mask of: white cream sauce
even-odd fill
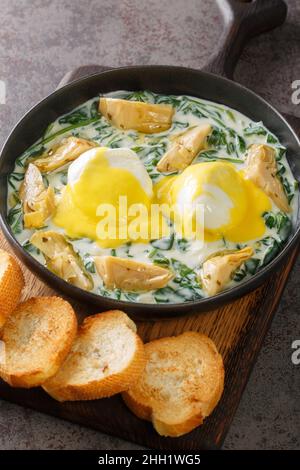
[[[16,238],[40,263],[45,264],[44,258],[28,241],[34,230],[25,230],[22,225],[22,208],[20,204],[16,204],[18,191],[23,178],[26,161],[34,151],[39,149],[46,138],[50,140],[43,145],[44,150],[48,150],[66,136],[72,135],[95,141],[103,146],[116,148],[121,147],[131,148],[141,159],[154,182],[158,182],[161,176],[156,169],[156,164],[170,144],[169,138],[188,127],[208,122],[220,132],[224,133],[228,146],[222,146],[215,149],[214,153],[206,152],[195,158],[194,162],[224,159],[230,161],[239,169],[243,168],[247,148],[252,144],[267,144],[275,148],[283,177],[290,190],[293,222],[298,209],[298,191],[285,155],[285,150],[277,138],[260,123],[255,123],[237,111],[219,104],[196,98],[188,97],[156,95],[150,92],[133,92],[119,91],[106,95],[111,97],[162,103],[169,103],[176,107],[172,128],[166,132],[149,135],[140,134],[134,131],[121,131],[112,127],[103,117],[92,114],[91,110],[96,109],[98,98],[94,98],[74,110],[86,115],[86,120],[95,120],[87,125],[81,126],[79,120],[77,126],[53,138],[50,137],[65,128],[76,125],[76,119],[68,121],[69,114],[56,120],[39,142],[17,159],[14,171],[8,178],[8,203],[9,219]],[[166,251],[164,241],[158,241],[153,244],[126,244],[114,250],[100,248],[95,241],[85,239],[69,240],[89,268],[94,281],[94,293],[124,300],[149,303],[158,302],[182,302],[206,296],[198,284],[196,279],[203,262],[210,255],[223,249],[238,249],[237,244],[222,240],[206,243],[202,247],[202,242],[179,240],[175,238],[172,247]],[[172,269],[176,271],[178,279],[185,282],[177,284],[171,280],[169,287],[158,291],[137,294],[106,290],[93,265],[93,255],[113,254],[120,257],[127,257],[144,262],[150,262],[161,256],[182,263],[193,272],[189,272],[170,261]],[[266,227],[264,238],[271,237],[266,243],[256,239],[246,243],[255,249],[255,258],[262,264],[268,250],[278,243],[278,229]],[[68,165],[46,176],[47,183],[54,187],[58,198],[66,182]],[[227,288],[253,275],[242,267]],[[64,233],[48,219],[45,229],[52,229]],[[208,214],[208,223],[214,228],[214,214]],[[272,211],[278,214],[278,210],[273,204]],[[254,128],[248,132],[244,129]],[[218,207],[213,209],[218,213]],[[63,118],[64,123],[58,122]]]

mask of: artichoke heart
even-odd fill
[[[178,135],[174,140],[170,149],[166,152],[157,165],[157,170],[161,172],[171,172],[185,169],[186,167],[190,165],[199,152],[205,148],[208,135],[211,133],[212,129],[211,125],[207,123],[189,128],[186,131]]]
[[[154,104],[120,99],[106,98],[100,98],[99,105],[99,110],[103,116],[111,122],[116,127],[123,130],[133,129],[146,134],[150,134],[157,133],[168,130],[172,124],[172,119],[174,112],[174,108],[169,105]]]
[[[38,169],[43,173],[51,172],[61,167],[70,162],[75,160],[83,153],[88,150],[97,146],[96,142],[89,141],[84,139],[78,138],[72,136],[72,137],[65,138],[57,145],[40,157],[33,160],[33,162]]]
[[[42,176],[38,168],[34,164],[29,164],[25,173],[24,179],[19,191],[20,198],[23,203],[24,221],[24,228],[39,228],[43,226],[47,218],[54,212],[55,206],[55,198],[53,188],[49,186],[48,188],[45,187]]]
[[[277,175],[278,170],[275,155],[275,150],[267,145],[262,145],[254,144],[249,147],[245,171],[246,177],[250,179],[270,197],[279,209],[285,212],[290,212],[291,210],[285,191],[282,184]]]
[[[67,241],[63,235],[54,231],[38,231],[32,235],[30,242],[43,253],[46,260],[46,266],[54,273],[68,282],[76,286],[86,290],[91,290],[93,287],[93,282],[91,276],[86,272],[81,259],[74,249],[72,245]]]
[[[215,295],[222,291],[231,279],[232,274],[247,260],[253,256],[253,249],[250,247],[246,247],[238,251],[232,252],[230,251],[219,254],[208,259],[203,263],[202,268],[201,279],[204,290],[205,289],[209,296]]]
[[[104,283],[105,286],[110,289],[119,288],[125,291],[148,291],[164,287],[172,279],[173,275],[169,270],[152,264],[144,263],[128,259],[111,256],[96,256],[94,259],[97,270]]]

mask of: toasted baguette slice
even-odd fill
[[[117,310],[94,315],[86,318],[80,327],[70,353],[58,373],[43,385],[44,390],[57,400],[61,401],[72,400],[88,400],[111,396],[127,389],[135,383],[142,372],[145,365],[144,345],[136,333],[136,327],[133,321],[123,312]]]
[[[218,352],[214,343],[207,336],[194,332],[187,332],[179,336],[163,338],[149,343],[145,345],[146,358],[147,362],[144,372],[128,391],[123,394],[123,398],[128,407],[139,417],[146,420],[152,421],[154,427],[160,435],[176,437],[189,432],[202,423],[204,419],[213,411],[221,396],[224,384],[224,370],[222,358]]]
[[[77,330],[77,321],[76,316],[70,304],[59,297],[41,297],[39,298],[32,298],[18,305],[16,309],[9,317],[3,328],[2,337],[4,344],[4,351],[3,358],[0,364],[0,376],[12,386],[28,388],[41,385],[47,379],[56,373],[69,352]]]
[[[0,328],[2,327],[8,317],[15,308],[20,300],[21,293],[24,286],[24,278],[20,267],[14,257],[7,252],[0,249]]]

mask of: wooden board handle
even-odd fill
[[[224,22],[224,29],[219,41],[219,45],[217,51],[209,62],[204,68],[204,70],[231,78],[232,78],[235,66],[245,44],[248,39],[254,36],[270,30],[282,24],[285,20],[287,13],[287,6],[283,0],[216,0],[222,14]]]
[[[58,89],[74,81],[90,75],[95,73],[99,73],[112,69],[112,67],[103,66],[95,64],[91,64],[89,65],[85,65],[77,68],[71,71],[67,72],[59,83],[56,89]]]

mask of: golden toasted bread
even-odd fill
[[[2,327],[8,317],[15,308],[20,300],[21,293],[24,286],[24,278],[20,267],[14,257],[7,252],[0,249],[0,328]]]
[[[126,390],[137,381],[145,366],[145,359],[144,346],[136,331],[136,327],[133,321],[123,312],[116,310],[87,317],[79,329],[71,350],[64,363],[56,375],[43,384],[44,390],[57,400],[61,401],[72,400],[86,400],[107,397]]]
[[[12,386],[28,388],[41,385],[46,380],[56,373],[69,352],[77,330],[77,321],[76,316],[70,304],[59,297],[41,297],[39,298],[32,298],[20,304],[9,317],[2,330],[2,340],[4,344],[4,351],[0,365],[0,377]]]
[[[179,336],[159,339],[145,345],[146,359],[146,366],[143,373],[127,392],[122,394],[124,400],[128,407],[139,417],[146,420],[152,421],[154,427],[160,435],[176,437],[189,432],[202,423],[204,419],[213,411],[221,396],[224,384],[224,370],[222,358],[218,352],[214,343],[207,336],[194,332],[186,332]]]

